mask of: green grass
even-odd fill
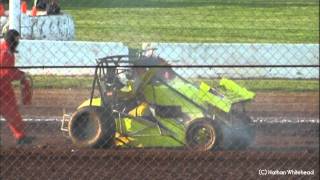
[[[33,87],[36,89],[61,89],[76,88],[87,89],[92,87],[93,76],[64,76],[46,75],[34,75],[33,77],[32,75],[33,83]],[[14,84],[15,88],[19,86],[19,82],[15,81]]]
[[[63,88],[92,88],[93,76],[56,76],[52,75],[46,76],[37,75],[32,77],[33,79],[35,88],[58,88],[56,89]]]
[[[119,41],[131,44],[154,41],[155,42],[230,42],[253,43],[319,43],[319,0],[200,0],[90,0],[60,0],[62,10],[72,15],[76,25],[76,40],[83,40],[106,41]]]
[[[251,80],[235,80],[238,84],[252,91],[275,91],[296,92],[315,91],[319,91],[319,81],[317,80],[299,80],[293,79],[295,80],[279,79],[255,79]],[[214,86],[218,84],[218,80],[204,80],[204,83],[205,82],[214,87]],[[202,80],[197,80],[200,81]]]
[[[252,80],[234,80],[239,84],[248,89],[254,91],[280,91],[293,92],[314,91],[319,91],[319,80],[295,80],[273,79],[254,79]],[[34,86],[35,89],[42,88],[47,88],[52,89],[50,88],[61,89],[75,88],[84,89],[90,89],[92,86],[93,77],[91,76],[46,76],[36,75],[38,76],[33,76]],[[207,83],[212,86],[218,84],[217,80],[202,79]],[[201,80],[197,80],[193,80],[196,82]],[[15,86],[18,86],[16,82]]]

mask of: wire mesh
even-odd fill
[[[254,179],[264,177],[270,178],[319,179],[319,1],[313,0],[218,0],[214,1],[178,0],[94,0],[90,1],[78,0],[42,1],[26,1],[27,10],[22,9],[19,35],[8,29],[8,1],[0,1],[1,30],[0,69],[0,143],[1,147],[0,166],[0,179]]]

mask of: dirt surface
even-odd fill
[[[256,135],[255,139],[250,149],[256,150],[289,151],[304,150],[315,149],[319,149],[319,124],[312,123],[290,124],[276,124],[260,123],[255,125]],[[67,133],[60,131],[60,127],[61,123],[58,121],[53,121],[51,122],[26,122],[26,131],[31,135],[37,137],[32,146],[32,147],[36,147],[67,148],[77,148],[72,145]],[[15,141],[11,134],[10,130],[4,122],[0,122],[1,128],[2,149],[15,148]]]
[[[46,118],[52,119],[57,121],[42,122],[33,121],[27,123],[27,130],[47,142],[47,139],[50,139],[50,144],[62,146],[69,146],[60,129],[60,123],[58,120],[62,118],[63,111],[69,112],[73,112],[79,104],[90,97],[90,90],[66,89],[36,89],[34,92],[33,102],[31,106],[20,106],[23,116],[26,118],[46,120]],[[319,92],[313,92],[292,93],[278,92],[258,92],[255,99],[247,105],[248,114],[253,117],[259,117],[266,118],[271,121],[278,118],[289,117],[286,119],[306,119],[310,118],[319,121]],[[268,123],[268,121],[255,123],[257,135],[254,145],[255,148],[288,148],[319,147],[319,123]],[[5,125],[2,125],[3,146],[14,147],[14,142],[8,129]],[[17,96],[20,96],[17,91]],[[1,124],[5,124],[3,121]]]
[[[60,130],[60,121],[27,121],[26,126],[27,132],[37,138],[32,145],[17,147],[7,125],[2,120],[1,125],[2,148],[1,148],[0,179],[140,179],[245,179],[256,179],[264,176],[273,179],[283,178],[288,179],[319,179],[319,123],[272,123],[264,122],[255,124],[256,138],[248,150],[238,151],[194,152],[181,149],[120,149],[116,148],[108,149],[79,149],[73,146],[69,139]],[[294,117],[319,119],[319,92],[293,93],[265,92],[257,94],[256,99],[248,105],[248,113],[254,117]],[[73,89],[61,90],[35,90],[34,94],[33,105],[26,107],[21,106],[21,110],[24,117],[31,118],[61,117],[63,109],[70,113],[84,100],[90,96],[89,90],[77,90]],[[312,175],[289,175],[287,170],[310,171]],[[267,175],[259,175],[259,171],[264,173],[267,169]],[[278,175],[284,172],[288,173],[285,175]]]
[[[303,178],[310,179],[319,179],[319,125],[314,123],[296,124],[257,124],[255,128],[257,132],[255,140],[248,150],[229,151],[195,152],[183,149],[143,149],[129,148],[123,149],[119,148],[103,149],[80,149],[72,145],[69,139],[60,132],[58,122],[27,122],[27,131],[32,135],[37,137],[33,144],[19,147],[15,146],[13,138],[10,135],[8,128],[2,126],[2,136],[3,144],[0,155],[0,176],[4,179],[122,179],[179,179],[183,180],[188,179],[192,180],[197,179],[255,179],[263,177],[274,179],[299,179]],[[260,176],[259,172],[263,172],[268,169],[270,173],[285,172],[292,170],[313,172],[311,175],[277,175],[269,174]]]
[[[280,116],[319,117],[319,92],[302,92],[298,93],[286,92],[258,92],[255,99],[247,105],[247,110],[250,115],[255,116]],[[82,102],[90,97],[90,90],[66,89],[40,89],[34,91],[33,102],[32,106],[21,106],[22,115],[34,117],[45,116],[50,117],[61,116],[64,109],[68,112],[73,112]],[[17,91],[17,96],[20,97],[19,93]]]
[[[192,180],[197,179],[257,179],[262,177],[270,179],[319,179],[319,166],[318,161],[319,157],[317,152],[289,152],[285,153],[277,152],[254,152],[250,151],[236,152],[232,151],[218,152],[207,152],[205,153],[176,150],[86,150],[64,150],[36,149],[12,149],[11,151],[1,152],[3,162],[7,162],[6,166],[1,162],[1,174],[4,179],[105,179],[152,179],[156,180],[173,179],[183,180],[188,179]],[[309,171],[311,175],[277,175],[271,174],[263,175],[259,175],[259,172],[279,173],[280,171],[287,173],[288,170]]]

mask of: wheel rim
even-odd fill
[[[202,126],[197,126],[192,129],[191,130],[191,146],[196,149],[204,149],[206,150],[211,148],[214,144],[216,139],[216,135],[214,130],[212,127],[204,126],[200,125]]]

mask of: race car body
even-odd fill
[[[154,66],[164,61],[160,58],[141,57],[135,61],[139,61],[139,66],[133,63],[132,67],[121,68],[121,64],[127,56],[113,56],[100,59],[96,71],[91,98],[81,104],[69,120],[64,119],[62,129],[66,130],[74,143],[81,147],[109,147],[113,145],[124,147],[185,147],[198,150],[208,150],[216,148],[229,148],[233,146],[244,148],[248,147],[254,137],[254,130],[250,124],[251,120],[245,113],[245,103],[253,99],[255,94],[240,86],[233,81],[223,77],[215,87],[210,86],[202,80],[198,83],[186,79],[166,66],[162,67]],[[143,72],[140,76],[128,80],[124,83],[120,80],[119,73],[137,71],[143,68]],[[99,96],[94,98],[94,90],[98,86]],[[154,61],[151,66],[141,67],[141,63],[146,64]],[[68,120],[68,128],[64,127]]]

